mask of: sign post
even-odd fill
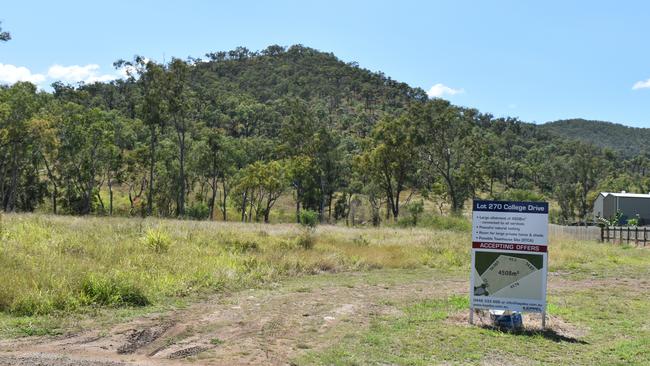
[[[473,208],[470,304],[470,323],[473,323],[473,309],[485,309],[524,312],[535,312],[542,313],[542,327],[545,328],[546,292],[548,265],[548,202],[523,202],[474,200]]]

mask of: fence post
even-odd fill
[[[628,225],[627,230],[627,239],[626,243],[629,244],[630,242],[630,228]]]
[[[620,243],[618,243],[622,245],[623,243],[622,237],[623,231],[623,227],[621,227],[623,226],[619,227],[619,231],[620,231],[619,235]]]
[[[601,226],[600,235],[600,241],[603,242],[604,242],[604,226]]]

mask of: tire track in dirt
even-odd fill
[[[104,329],[92,329],[63,337],[32,337],[15,340],[0,341],[0,365],[85,366],[89,365],[110,366],[139,365],[186,365],[188,358],[199,365],[287,365],[290,360],[309,350],[320,350],[337,343],[344,335],[367,327],[374,316],[398,315],[402,304],[421,300],[458,294],[465,295],[468,289],[468,279],[430,271],[418,271],[416,276],[394,280],[388,270],[384,281],[375,273],[372,281],[369,273],[350,273],[333,275],[336,281],[298,282],[300,287],[290,280],[274,289],[246,290],[228,295],[216,295],[209,300],[192,305],[185,309],[142,317]],[[580,286],[579,282],[550,277],[550,288],[561,290],[566,287]],[[346,283],[345,279],[352,279],[352,283]]]
[[[184,364],[185,358],[192,357],[197,364],[227,364],[232,365],[255,364],[285,365],[290,359],[307,350],[321,349],[335,343],[347,332],[367,326],[373,315],[394,314],[397,310],[391,303],[400,303],[407,299],[414,300],[460,292],[467,287],[464,281],[451,279],[425,272],[423,275],[397,284],[389,278],[384,282],[370,283],[366,281],[367,273],[338,274],[339,281],[301,284],[297,289],[291,281],[273,290],[247,290],[228,295],[221,295],[181,310],[143,317],[105,329],[92,329],[63,337],[34,337],[0,342],[0,364],[38,364],[46,366],[125,365],[171,365]],[[341,283],[340,277],[353,278],[354,285]]]

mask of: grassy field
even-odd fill
[[[324,226],[311,233],[292,224],[271,225],[144,219],[109,218],[84,218],[38,215],[4,215],[0,235],[0,278],[11,279],[0,284],[0,307],[6,330],[15,331],[7,322],[42,324],[41,319],[58,319],[70,314],[81,314],[101,308],[114,308],[155,306],[198,295],[255,286],[293,276],[326,272],[359,271],[380,268],[413,268],[421,266],[454,269],[465,264],[468,233],[445,231],[435,233],[425,230],[380,229],[358,230]],[[47,329],[27,329],[27,333],[44,333]]]
[[[393,299],[379,294],[375,301],[396,310],[387,314],[368,313],[364,327],[342,328],[340,338],[325,347],[304,350],[294,361],[298,364],[404,364],[421,365],[441,363],[534,364],[545,363],[646,364],[650,362],[650,354],[644,351],[650,346],[650,284],[650,250],[636,247],[607,245],[552,238],[550,254],[549,307],[551,330],[547,332],[531,331],[514,335],[482,327],[469,327],[466,320],[470,232],[464,231],[387,228],[353,229],[335,226],[322,226],[311,232],[289,224],[264,225],[147,219],[87,218],[39,215],[3,215],[0,230],[0,333],[4,337],[63,333],[81,327],[80,319],[91,319],[96,322],[116,322],[143,314],[187,307],[217,293],[231,293],[250,288],[276,288],[276,283],[289,283],[298,294],[311,291],[312,283],[320,278],[351,284],[339,287],[344,290],[357,285],[349,281],[360,273],[375,273],[383,281],[414,281],[435,275],[454,288],[451,295],[410,296],[408,291]]]

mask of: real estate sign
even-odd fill
[[[546,287],[548,263],[548,202],[519,202],[474,200],[473,205],[472,255],[472,266],[470,304],[472,308],[495,309],[525,312],[546,312]]]

